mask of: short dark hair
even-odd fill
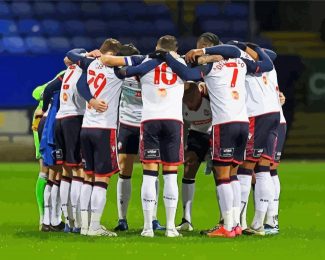
[[[202,34],[201,34],[198,39],[198,41],[201,40],[207,41],[209,43],[214,45],[218,45],[220,44],[220,40],[218,36],[217,35],[210,32],[206,32]]]
[[[121,48],[122,44],[117,40],[112,38],[107,38],[102,44],[99,50],[100,50],[101,53],[104,54],[108,52],[112,52],[113,54],[117,54]]]
[[[165,36],[160,37],[157,43],[157,47],[158,46],[162,49],[166,51],[177,51],[178,49],[178,43],[176,37],[169,35],[165,35]]]
[[[140,53],[140,51],[131,43],[126,44],[122,45],[122,46],[119,51],[117,55],[120,56],[124,56],[139,55]]]

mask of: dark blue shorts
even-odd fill
[[[144,163],[160,163],[164,165],[178,165],[183,164],[184,160],[183,141],[183,123],[179,121],[175,120],[167,120],[164,119],[160,120],[150,120],[141,123],[140,132],[140,160]]]
[[[113,175],[119,171],[117,156],[116,130],[114,129],[85,128],[82,128],[81,133],[81,148],[83,157],[85,161],[85,174],[93,174],[100,177],[109,177]]]
[[[120,123],[118,133],[118,153],[123,154],[138,154],[139,147],[140,127],[131,126]]]
[[[281,157],[285,141],[286,137],[286,132],[287,128],[286,123],[280,123],[278,127],[278,134],[276,144],[275,152],[273,157],[274,159],[274,164],[279,164]]]
[[[80,166],[82,161],[81,155],[80,140],[80,134],[83,118],[82,114],[81,116],[73,116],[60,119],[56,119],[55,133],[56,147],[56,160],[57,164],[64,164],[68,166]]]
[[[206,155],[210,148],[210,134],[203,133],[193,130],[189,130],[188,134],[186,147],[185,151],[192,151],[196,154],[199,159],[199,162],[203,162]]]
[[[247,143],[249,127],[249,124],[245,122],[232,122],[223,124],[214,125],[212,129],[212,139],[211,143],[212,149],[212,158],[215,163],[221,162],[228,163],[233,163],[240,164],[244,161],[245,148]]]
[[[273,160],[273,157],[275,149],[278,128],[280,120],[280,115],[279,111],[274,113],[265,114],[254,117],[249,118],[250,123],[249,126],[249,138],[246,149],[246,160],[256,162],[262,157]]]

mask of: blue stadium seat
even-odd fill
[[[11,20],[1,19],[0,22],[0,35],[12,35],[17,33],[17,27],[15,22]]]
[[[17,36],[12,36],[14,37],[4,37],[3,40],[3,46],[5,50],[6,51],[10,53],[23,53],[27,50],[24,42],[22,38]]]
[[[151,19],[153,18],[162,17],[165,19],[169,19],[171,18],[170,13],[170,9],[164,4],[150,4],[148,5],[147,6],[147,17],[148,15]]]
[[[56,16],[58,15],[57,14],[56,9],[54,4],[50,2],[35,2],[33,6],[34,11],[37,17],[38,16],[40,18],[55,18],[53,17],[60,18]]]
[[[67,38],[63,37],[50,37],[47,42],[49,47],[51,50],[51,51],[59,53],[65,53],[71,49],[70,41]]]
[[[41,27],[38,21],[33,19],[23,19],[18,21],[18,30],[20,34],[27,35],[40,35],[41,33]]]
[[[147,6],[145,3],[137,1],[131,2],[124,2],[122,5],[122,14],[127,15],[130,21],[131,20],[136,19],[142,17],[140,18],[145,19],[147,14]]]
[[[188,51],[197,47],[196,46],[197,39],[196,37],[188,36],[186,37],[180,37],[178,40],[179,52],[180,54],[184,54]]]
[[[65,32],[64,31],[62,24],[59,21],[48,19],[44,20],[41,23],[44,34],[48,35],[49,36],[63,36],[61,35]]]
[[[11,18],[12,16],[12,14],[8,4],[4,2],[0,2],[0,18]]]
[[[94,2],[86,2],[81,4],[81,13],[83,17],[88,18],[102,18],[101,15],[101,10],[99,4],[98,4]]]
[[[69,21],[65,21],[63,26],[68,35],[73,36],[80,36],[85,35],[86,32],[85,25],[84,23],[78,20],[67,20]]]
[[[218,35],[225,36],[229,35],[231,28],[231,24],[226,20],[205,20],[200,23],[202,32],[206,32],[206,31],[214,33]]]
[[[94,19],[86,21],[85,25],[86,33],[87,31],[87,36],[91,37],[92,36],[96,37],[96,36],[100,37],[99,36],[105,37],[106,34],[108,38],[108,27],[106,22],[99,20],[92,20]]]
[[[32,8],[30,4],[25,2],[14,2],[11,4],[11,8],[13,15],[19,18],[25,18],[32,17],[34,13]]]
[[[139,38],[137,43],[137,47],[141,52],[143,54],[147,54],[154,51],[155,49],[156,44],[158,39],[158,37],[143,37]]]
[[[71,39],[72,47],[75,48],[83,48],[87,50],[88,51],[90,51],[97,47],[93,39],[86,37],[76,36]]]
[[[132,24],[132,29],[130,33],[130,35],[135,36],[150,36],[155,35],[156,28],[155,27],[152,22],[146,21],[134,21]]]
[[[64,19],[74,19],[79,17],[80,15],[80,7],[78,3],[68,2],[62,1],[64,2],[61,2],[57,3],[56,7],[58,14],[58,16]]]
[[[127,44],[132,43],[134,45],[138,48],[137,43],[137,39],[132,37],[120,37],[118,40],[123,44]]]
[[[27,48],[30,52],[38,54],[45,53],[49,52],[48,46],[46,41],[44,37],[33,36],[31,37],[27,37],[26,36],[25,41]]]
[[[160,36],[165,34],[176,35],[177,33],[176,28],[173,22],[170,20],[157,19],[154,23],[155,29],[156,27],[155,34],[156,36]]]
[[[240,37],[246,38],[248,35],[248,21],[246,20],[234,20],[232,23],[232,32],[236,35]]]
[[[220,14],[220,8],[218,4],[208,3],[204,3],[206,4],[201,4],[196,6],[195,12],[196,16],[199,19],[204,18],[202,19],[209,18],[217,18]]]
[[[243,18],[247,18],[248,16],[248,6],[245,4],[228,4],[230,5],[226,5],[224,10],[224,14],[229,17],[234,18],[239,17]]]
[[[112,20],[114,21],[110,21],[107,25],[109,27],[107,27],[109,32],[112,37],[129,36],[132,32],[132,23],[125,20]]]
[[[111,18],[115,18],[119,17],[120,18],[122,14],[122,10],[121,5],[115,2],[105,2],[107,3],[103,3],[101,7],[102,11],[102,13],[103,17],[113,19]]]

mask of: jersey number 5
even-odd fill
[[[93,85],[95,89],[94,97],[97,98],[101,92],[104,88],[107,82],[105,75],[102,73],[100,73],[96,75],[96,72],[92,70],[89,70],[88,73],[90,76],[89,80],[87,82],[89,86],[93,84]]]
[[[161,65],[156,67],[155,69],[154,80],[154,84],[160,84],[160,79],[164,84],[169,85],[174,85],[177,80],[177,74],[175,73],[172,74],[172,78],[171,79],[167,79],[167,75],[166,71],[168,67],[166,63],[162,63]]]

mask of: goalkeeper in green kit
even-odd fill
[[[44,210],[44,190],[47,182],[48,176],[48,167],[44,166],[43,163],[40,152],[40,142],[44,125],[46,118],[47,113],[45,113],[43,117],[38,117],[34,114],[33,118],[32,127],[34,139],[35,149],[36,155],[36,159],[39,160],[39,165],[40,165],[38,178],[36,184],[36,188],[35,192],[36,194],[36,198],[38,206],[40,218],[40,226],[43,222]],[[43,103],[43,92],[46,87],[51,81],[46,83],[35,88],[32,94],[33,98],[39,102],[39,103],[35,111],[42,109]],[[55,78],[64,73],[64,70],[58,74]]]

